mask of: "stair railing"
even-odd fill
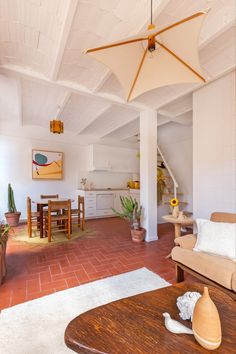
[[[175,178],[173,173],[166,160],[159,146],[157,144],[157,149],[161,157],[168,172],[173,182],[174,186],[174,198],[177,198],[177,189],[179,186]]]

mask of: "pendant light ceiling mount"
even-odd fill
[[[151,53],[156,49],[155,36],[156,35],[151,35],[149,36],[148,37],[148,49],[150,53],[151,51]],[[155,29],[157,27],[152,23],[153,21],[153,1],[151,0],[151,7],[150,12],[151,10],[150,24],[149,24],[147,29],[148,31],[151,30]]]
[[[89,54],[110,68],[119,80],[126,94],[127,101],[131,100],[145,92],[156,88],[180,83],[197,82],[205,82],[199,61],[198,44],[198,40],[203,21],[208,11],[201,11],[159,30],[155,26],[152,22],[152,0],[151,1],[151,20],[146,32],[142,34],[120,41],[99,47],[86,50],[84,54]]]

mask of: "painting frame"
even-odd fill
[[[63,180],[64,174],[64,153],[61,151],[50,150],[46,150],[38,148],[34,148],[33,150],[32,148],[31,163],[31,167],[32,179],[35,180],[52,180],[50,181],[57,180]],[[45,163],[44,165],[37,163],[37,158],[35,159],[36,154],[42,155],[40,156],[42,160],[43,156],[44,157]]]

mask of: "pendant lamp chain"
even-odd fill
[[[151,22],[150,20],[152,26],[153,16],[152,18],[153,14],[152,16],[153,8],[153,1],[151,0]]]
[[[151,34],[153,35],[148,36],[148,48],[147,48],[150,53],[154,52],[156,48],[155,37],[155,35]],[[150,23],[148,27],[148,30],[153,30],[155,27],[155,25],[153,25],[153,0],[151,0],[151,6],[150,11],[151,9],[151,14]]]

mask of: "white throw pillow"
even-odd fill
[[[214,222],[208,220],[202,219],[196,219],[197,228],[198,230],[196,246],[192,249],[195,251],[200,251],[214,254],[229,258],[236,261],[236,223],[232,223]]]

